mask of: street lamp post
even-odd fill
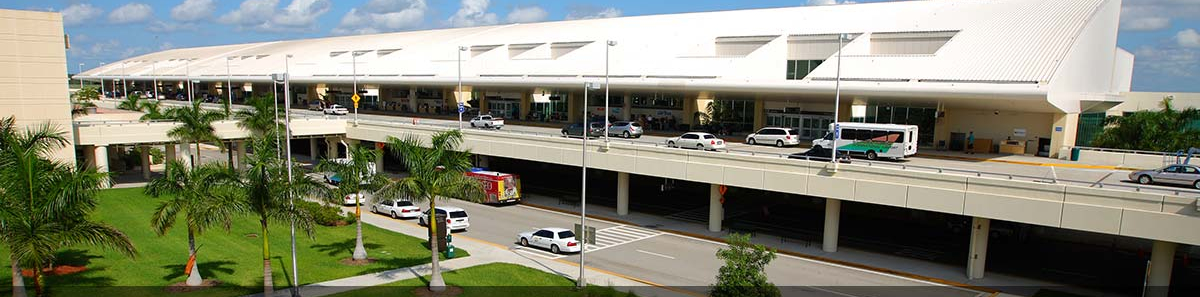
[[[285,120],[285,135],[286,163],[289,185],[293,180],[293,168],[290,139],[292,139],[290,125],[290,100],[284,100]],[[292,284],[299,284],[298,280],[297,255],[296,250],[295,221],[290,221],[291,250],[292,266]],[[285,56],[285,71],[282,76],[282,80],[285,89],[284,92],[285,97],[290,98],[290,58],[293,56],[289,54]],[[298,285],[291,286],[291,296],[296,297],[300,296]],[[288,194],[289,207],[294,207],[294,199],[293,194],[289,188]],[[275,82],[279,81],[278,75],[276,75]]]
[[[837,152],[838,151],[837,142],[840,137],[840,125],[838,125],[840,104],[840,85],[841,77],[843,41],[848,38],[848,34],[843,33],[838,35],[839,47],[837,53],[837,63],[835,85],[835,94],[834,117],[833,121],[834,125],[833,138],[831,141],[831,160],[833,171],[835,173],[838,167]]]
[[[152,62],[152,73],[151,73],[153,80],[154,99],[157,100],[159,99],[159,95],[158,91],[159,87],[157,76],[156,69],[157,60],[156,60]]]
[[[127,87],[127,82],[126,75],[127,77],[126,68],[126,62],[122,61],[122,93],[123,98],[128,96]]]
[[[82,73],[82,68],[84,65],[84,63],[79,63],[78,66],[78,68],[76,76],[80,76],[78,75]],[[81,91],[84,87],[83,81],[81,77],[76,77],[77,80],[79,80],[79,88]]]
[[[231,57],[226,57],[227,82],[226,84],[228,96],[228,105],[232,107],[232,103],[231,78],[231,74],[229,61],[236,57],[229,56]]]
[[[605,106],[604,110],[605,114],[604,118],[605,122],[604,129],[605,150],[609,149],[609,136],[608,129],[611,124],[609,119],[611,115],[609,99],[610,101],[609,94],[609,56],[610,48],[616,46],[618,42],[611,40],[606,41],[605,54],[605,80],[604,84],[605,90],[605,98],[604,102]],[[586,102],[586,95],[585,100]]]
[[[464,46],[459,46],[457,52],[457,75],[458,87],[456,90],[455,95],[458,106],[462,106],[464,103],[461,98],[457,98],[462,95],[462,60],[461,56],[462,52],[466,51],[468,48]],[[462,108],[458,108],[458,118],[459,130],[463,129],[463,112]]]
[[[100,97],[102,98],[106,97],[105,84],[104,80],[103,82],[103,78],[101,75],[100,80],[100,84],[101,90]],[[103,62],[101,62],[100,65],[102,67],[107,64]]]
[[[587,202],[586,198],[587,188],[587,160],[586,156],[587,150],[587,142],[590,131],[589,114],[587,104],[588,92],[591,90],[598,90],[599,86],[589,82],[584,84],[585,89],[583,102],[584,120],[581,138],[582,148],[581,154],[582,182],[581,198],[580,207],[581,207],[580,218],[581,222],[579,232],[582,234],[576,234],[577,238],[581,238],[580,242],[579,267],[579,274],[576,286],[581,288],[586,287],[584,254],[586,253],[586,243],[588,239],[586,225],[586,206]],[[607,130],[603,133],[607,134]],[[604,127],[605,131],[608,128]]]
[[[185,79],[187,80],[188,98],[189,104],[193,104],[193,96],[192,81],[190,77],[190,61],[193,59],[185,59]]]
[[[353,98],[359,98],[359,92],[357,88],[357,77],[358,79],[356,68],[357,65],[356,60],[357,56],[359,56],[371,52],[366,50],[360,50],[351,52],[352,60],[353,92],[354,90]],[[358,124],[358,102],[356,99],[353,104],[354,104],[354,125],[357,126]]]

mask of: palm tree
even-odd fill
[[[279,109],[274,100],[271,96],[264,95],[262,96],[255,96],[247,99],[246,104],[252,108],[235,111],[233,117],[239,120],[238,126],[248,130],[257,135],[265,135],[269,131],[275,130],[278,123],[276,120],[279,112]]]
[[[236,173],[218,163],[209,163],[189,168],[176,160],[167,163],[167,170],[163,176],[148,182],[144,193],[154,197],[165,195],[173,195],[171,199],[160,203],[151,219],[151,225],[159,235],[164,235],[173,227],[179,214],[185,213],[185,221],[188,234],[189,262],[192,266],[185,268],[191,271],[186,283],[190,286],[201,285],[203,280],[195,260],[197,249],[194,236],[216,225],[228,230],[235,214],[246,211],[236,198]]]
[[[365,203],[362,199],[365,192],[373,192],[383,187],[388,182],[387,178],[380,174],[375,174],[373,161],[377,158],[379,153],[372,148],[354,146],[347,149],[347,159],[329,159],[323,160],[316,166],[316,170],[332,172],[341,179],[337,188],[331,190],[331,195],[327,195],[327,199],[341,203],[341,198],[351,194],[355,197],[356,231],[356,245],[352,256],[352,260],[364,260],[368,258],[363,244],[362,233],[361,210],[360,204]]]
[[[1165,151],[1169,152],[1178,151],[1185,151],[1190,148],[1200,146],[1200,117],[1200,111],[1194,108],[1176,109],[1170,96],[1160,101],[1161,111],[1144,110],[1121,116],[1111,116],[1105,119],[1105,129],[1092,141],[1092,145],[1099,147],[1136,150]]]
[[[99,90],[94,86],[85,86],[73,94],[73,100],[72,115],[84,115],[88,114],[88,108],[95,107],[95,104],[91,102],[100,98]]]
[[[9,248],[13,281],[13,296],[26,296],[20,266],[32,267],[36,295],[42,295],[41,269],[54,263],[56,253],[63,248],[79,245],[89,245],[115,250],[129,257],[136,256],[136,250],[129,238],[116,228],[100,222],[91,221],[89,215],[97,205],[95,194],[108,180],[108,175],[89,168],[73,168],[70,164],[48,159],[51,153],[69,144],[61,131],[48,123],[32,127],[21,133],[15,131],[12,117],[0,120],[0,201],[0,241]]]
[[[481,201],[484,197],[482,183],[464,174],[472,167],[470,150],[459,150],[463,140],[461,131],[451,130],[432,135],[427,148],[421,139],[411,135],[402,140],[393,137],[389,137],[387,146],[393,154],[402,159],[409,172],[409,176],[390,183],[377,192],[380,197],[397,198],[406,197],[415,203],[428,201],[430,213],[436,215],[436,199],[454,198],[471,201]],[[430,240],[432,272],[429,290],[438,292],[445,290],[445,283],[441,276],[439,263],[438,236],[432,236]],[[433,218],[430,225],[433,234],[438,234],[437,230],[440,220]]]
[[[268,136],[253,139],[251,145],[255,153],[249,161],[250,167],[240,179],[240,190],[239,197],[247,210],[257,218],[261,226],[264,296],[270,296],[273,291],[273,273],[270,262],[268,227],[269,221],[293,223],[311,237],[313,228],[313,215],[304,209],[295,207],[291,200],[294,197],[301,197],[315,193],[322,193],[326,188],[318,182],[302,174],[296,174],[289,182],[285,161],[277,158],[273,151],[277,148]]]
[[[119,109],[134,111],[142,111],[143,103],[142,99],[143,99],[140,95],[134,94],[126,97],[126,99],[120,102],[117,107]]]
[[[220,138],[216,136],[212,123],[226,118],[221,112],[206,110],[201,107],[201,101],[194,101],[191,106],[185,107],[172,108],[168,109],[166,113],[169,118],[182,124],[168,131],[167,135],[173,139],[182,142],[195,144],[195,151],[189,154],[191,159],[190,166],[195,167],[200,158],[200,142],[213,142],[220,146],[224,146]]]
[[[161,105],[160,101],[156,100],[148,100],[141,103],[140,110],[145,114],[139,119],[144,121],[153,120],[158,120],[169,119],[168,115],[161,109]]]

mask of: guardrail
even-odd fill
[[[963,176],[986,177],[1050,184],[1062,184],[1092,188],[1108,188],[1125,189],[1130,191],[1200,197],[1200,191],[1146,186],[1138,184],[1117,184],[1094,181],[1077,180],[994,172],[907,164],[891,162],[854,159],[850,162],[857,164],[864,164],[869,167],[880,167],[927,173],[950,174]],[[830,162],[831,158],[777,153],[760,152],[740,150],[723,149],[716,152],[742,155],[750,157],[786,159],[797,159],[816,162]],[[382,125],[401,125],[434,127],[451,130],[460,128],[457,124],[441,123],[422,123],[418,120],[413,122],[411,118],[398,117],[400,121],[359,120],[360,123],[368,123]],[[502,129],[498,130],[475,129],[473,130],[488,133],[505,133],[510,134],[560,138],[564,135],[551,133]],[[634,139],[610,138],[611,142],[667,148],[666,143]],[[604,145],[600,137],[588,137],[589,142],[599,142],[595,145]]]
[[[1087,150],[1105,152],[1119,153],[1134,154],[1147,155],[1170,156],[1176,156],[1179,152],[1165,152],[1155,151],[1133,150],[1119,149],[1103,148],[1091,147],[1077,146],[1073,148],[1078,148],[1083,150]]]

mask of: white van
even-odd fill
[[[840,136],[836,142],[837,150],[842,152],[863,155],[870,160],[881,158],[901,159],[916,155],[917,148],[918,127],[913,125],[878,124],[843,122],[841,123],[831,124],[830,131],[822,138],[813,140],[813,149],[825,149],[833,147],[832,141],[836,132],[835,129],[840,129]]]

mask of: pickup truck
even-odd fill
[[[504,120],[501,118],[496,118],[490,115],[482,115],[474,118],[470,120],[471,127],[480,128],[488,128],[501,129],[504,125]]]
[[[346,115],[350,112],[349,111],[348,109],[342,106],[335,104],[333,104],[323,109],[323,113],[329,115]]]

